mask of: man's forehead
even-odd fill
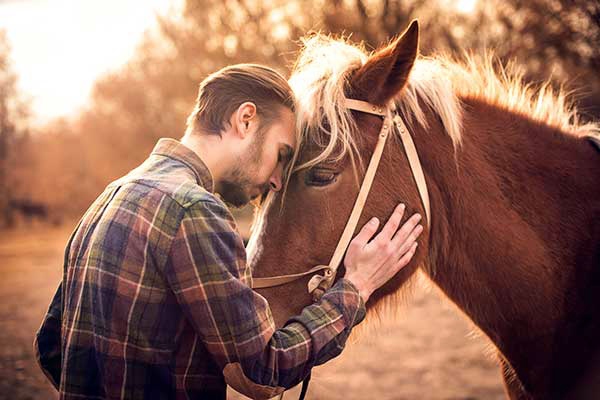
[[[297,134],[296,129],[295,116],[293,112],[289,109],[285,109],[282,113],[282,122],[281,126],[279,130],[279,141],[282,145],[290,147],[292,151],[296,149],[297,143]]]

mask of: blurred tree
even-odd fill
[[[600,3],[581,0],[409,0],[187,0],[180,11],[159,19],[159,31],[147,34],[134,56],[126,66],[100,78],[95,85],[89,107],[74,119],[51,124],[34,137],[36,145],[21,154],[30,156],[27,196],[34,199],[45,199],[57,213],[79,214],[108,182],[127,172],[145,158],[159,137],[179,137],[184,133],[186,116],[192,110],[199,82],[209,74],[225,65],[241,62],[264,62],[286,73],[294,60],[298,39],[311,30],[349,35],[356,41],[364,41],[368,48],[374,48],[402,31],[412,19],[418,18],[421,26],[421,52],[426,55],[442,51],[458,55],[465,51],[492,48],[502,62],[512,58],[525,67],[531,81],[547,79],[551,74],[559,83],[564,81],[587,85],[580,93],[584,106],[598,117],[600,110]],[[45,180],[47,171],[53,171],[53,176],[60,176],[60,191],[54,191],[51,199],[44,197],[51,188]],[[52,156],[38,149],[52,149]]]
[[[525,66],[529,77],[536,80],[544,79],[551,76],[559,83],[565,83],[569,88],[574,88],[584,108],[596,118],[600,117],[600,2],[585,0],[507,0],[495,2],[486,12],[490,26],[485,33],[488,41],[504,59],[515,58]]]
[[[379,44],[405,27],[411,19],[418,18],[421,23],[421,51],[425,54],[441,51],[459,55],[464,51],[480,52],[491,49],[503,63],[514,60],[525,69],[527,79],[531,81],[543,81],[551,77],[556,86],[564,85],[575,91],[580,101],[580,107],[588,113],[588,118],[600,118],[600,2],[585,0],[504,0],[480,1],[425,0],[403,1],[386,0],[368,1],[364,0],[348,1],[336,0],[331,2],[325,15],[328,30],[336,32],[345,30],[357,33],[358,37],[373,45]],[[471,9],[464,9],[465,3]]]
[[[10,54],[10,47],[4,30],[0,30],[0,226],[12,226],[14,222],[14,206],[16,186],[18,182],[13,174],[19,156],[18,151],[27,138],[27,125],[28,109],[27,105],[17,92],[16,82],[17,78],[11,67]]]

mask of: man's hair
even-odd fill
[[[286,79],[276,71],[268,67],[255,64],[238,64],[223,68],[204,79],[200,85],[196,105],[187,121],[187,129],[189,133],[204,131],[219,135],[229,124],[230,117],[243,102],[253,102],[256,106],[261,128],[267,127],[280,116],[282,106],[294,111],[294,100],[293,93]]]

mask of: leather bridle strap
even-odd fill
[[[412,174],[416,184],[426,215],[426,220],[428,228],[430,227],[431,221],[430,201],[426,182],[420,160],[413,140],[407,128],[399,114],[395,114],[393,121],[400,133],[400,135],[409,163]]]
[[[318,301],[327,289],[332,285],[337,273],[338,268],[354,233],[363,210],[379,165],[391,127],[390,111],[363,101],[352,99],[346,99],[346,108],[384,117],[375,148],[373,152],[357,197],[354,206],[328,266],[330,273],[326,272],[324,276],[318,275],[314,275],[308,283],[308,290],[312,295],[314,301]]]
[[[331,259],[327,266],[321,265],[314,267],[307,271],[295,274],[253,279],[253,288],[262,288],[283,285],[319,271],[324,271],[323,275],[316,274],[312,276],[308,284],[308,290],[312,295],[314,301],[318,301],[323,294],[332,284],[335,279],[337,271],[356,228],[375,177],[388,136],[393,124],[399,129],[401,138],[426,214],[428,227],[430,223],[430,206],[426,183],[416,149],[409,132],[401,118],[396,112],[364,101],[353,99],[345,99],[345,106],[349,109],[384,117],[376,146],[373,152],[360,189],[350,216]]]
[[[388,116],[389,111],[383,107],[374,105],[365,101],[353,99],[345,98],[345,105],[347,109],[353,110],[375,115],[383,116],[384,118]]]
[[[399,131],[414,179],[427,217],[426,221],[429,228],[431,219],[430,212],[430,205],[427,187],[423,171],[417,151],[409,131],[399,114],[394,110],[392,119],[393,123]],[[345,103],[347,108],[354,110],[385,117],[380,133],[380,137],[384,129],[388,129],[386,122],[389,116],[383,108],[364,101],[346,98]],[[368,177],[365,174],[365,179]]]
[[[326,274],[330,267],[321,265],[311,268],[310,270],[303,272],[294,274],[260,278],[254,278],[252,287],[255,289],[271,287],[278,286],[292,282],[301,278],[308,275],[321,271],[325,270]]]

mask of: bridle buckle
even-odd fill
[[[335,277],[332,269],[327,266],[322,266],[325,267],[323,275],[317,274],[313,275],[310,279],[307,286],[308,288],[308,292],[311,294],[313,302],[318,302],[326,291],[330,288],[332,284]]]

